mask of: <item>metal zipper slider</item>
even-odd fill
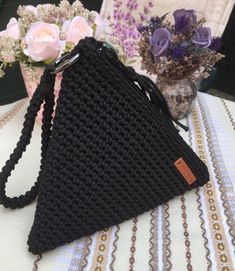
[[[51,74],[56,74],[63,71],[64,70],[69,67],[77,61],[80,55],[79,53],[76,54],[72,56],[71,53],[69,53],[56,60],[56,61],[54,65],[55,67],[53,71],[51,71]]]

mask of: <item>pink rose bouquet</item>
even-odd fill
[[[17,12],[18,18],[11,18],[5,30],[0,31],[0,77],[4,76],[4,72],[5,68],[12,65],[18,61],[27,71],[31,75],[31,79],[35,78],[39,79],[35,67],[43,67],[53,62],[64,54],[70,52],[80,40],[88,36],[92,36],[109,41],[108,34],[109,26],[105,25],[105,20],[102,19],[98,13],[85,9],[80,1],[76,0],[71,5],[68,0],[61,0],[60,5],[47,4],[34,6],[30,5],[24,6],[19,6]]]
[[[19,62],[27,91],[30,98],[32,97],[35,90],[40,81],[42,75],[46,65],[50,65],[63,55],[71,51],[78,43],[82,39],[86,37],[92,36],[113,45],[113,39],[111,35],[110,25],[98,13],[85,9],[80,1],[76,0],[71,5],[68,0],[61,0],[60,5],[47,4],[34,6],[30,5],[24,6],[19,6],[17,12],[18,18],[11,18],[5,30],[0,31],[0,79],[5,74],[4,70],[15,63]],[[63,74],[59,73],[56,78],[55,87],[55,102],[57,99]],[[38,114],[38,119],[41,123],[42,117],[42,108]]]

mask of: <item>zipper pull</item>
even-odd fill
[[[148,92],[152,102],[158,107],[159,107],[163,114],[167,116],[169,118],[176,124],[186,131],[190,130],[189,129],[189,128],[181,123],[176,119],[173,117],[171,113],[168,105],[162,93],[158,88],[154,82],[148,77],[143,75],[140,75],[136,73],[137,75],[138,81],[141,87]]]
[[[78,60],[80,54],[78,53],[77,53],[74,55],[70,54],[72,53],[67,53],[57,60],[56,61],[54,65],[54,69],[51,72],[51,74],[56,74],[63,71],[67,68],[71,66],[73,64]]]
[[[112,46],[107,43],[103,43],[102,50],[105,51],[105,52],[109,58],[115,60],[115,61],[119,61],[118,56],[116,52]]]

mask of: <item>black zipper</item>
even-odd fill
[[[108,61],[111,65],[114,71],[116,72],[116,68],[119,71],[118,74],[120,77],[122,79],[127,83],[130,88],[130,89],[134,90],[137,94],[141,96],[143,101],[149,106],[153,109],[153,110],[156,115],[156,107],[142,90],[135,84],[135,80],[132,79],[131,76],[128,76],[128,70],[127,72],[125,71],[126,67],[119,61],[115,51],[106,47],[101,47],[99,50],[104,59]],[[179,130],[175,127],[171,120],[166,116],[164,116],[160,111],[159,113],[165,118],[163,119],[167,121],[168,130],[166,127],[163,120],[161,122],[161,127],[169,132],[174,139],[173,138],[171,143],[172,145],[174,140],[179,144],[180,148],[186,159],[191,166],[191,168],[194,168],[192,164],[193,163],[189,163],[190,160],[189,155],[197,165],[200,164],[200,166],[205,165],[204,164],[198,157],[190,147],[182,138],[179,134]]]
[[[139,82],[137,81],[135,81],[131,76],[130,74],[128,77],[128,70],[126,73],[125,70],[126,68],[123,63],[121,63],[117,56],[115,51],[112,49],[104,46],[100,48],[99,51],[106,61],[107,59],[116,73],[118,69],[118,76],[120,76],[128,85],[128,86],[144,99],[144,102],[148,104],[147,105],[152,107],[155,112],[156,108],[143,90],[135,84]]]

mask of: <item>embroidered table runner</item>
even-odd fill
[[[192,191],[140,216],[85,238],[80,239],[45,254],[39,264],[39,271],[201,271],[230,271],[235,270],[235,197],[234,193],[235,179],[235,103],[205,94],[199,93],[195,108],[188,118],[182,122],[190,127],[189,132],[180,131],[182,136],[208,166],[210,172],[211,180],[205,187]],[[7,210],[0,206],[0,271],[31,271],[35,257],[27,251],[27,236],[32,225],[36,204],[34,203],[20,210]],[[32,141],[22,159],[9,180],[7,187],[8,195],[12,196],[23,193],[31,187],[38,173],[40,161],[40,125],[36,122],[33,134]],[[12,151],[19,137],[28,103],[28,98],[12,104],[0,107],[0,169],[4,164]],[[205,1],[193,1],[197,10],[200,4],[201,10],[209,16],[209,20],[216,34],[222,34],[235,0],[210,0],[214,9],[208,12],[209,4],[205,6]],[[182,6],[189,8],[189,4],[178,5],[183,1],[163,1],[159,0],[156,9],[163,13],[173,10]],[[102,12],[105,16],[112,8],[112,1],[104,1]],[[139,64],[135,66],[139,72]]]
[[[118,225],[97,233],[92,236],[81,239],[45,254],[39,264],[40,271],[156,271],[176,270],[184,271],[188,270],[201,271],[211,270],[218,271],[229,271],[235,270],[235,257],[234,253],[235,235],[235,199],[234,195],[235,177],[235,103],[205,94],[199,93],[195,108],[192,114],[182,122],[190,127],[189,133],[181,131],[182,136],[208,166],[210,172],[211,180],[205,187],[191,191],[161,206],[142,215]],[[27,252],[27,236],[32,225],[35,208],[35,203],[22,209],[13,211],[0,207],[0,270],[8,271],[31,270],[36,257]],[[20,133],[26,108],[28,104],[28,99],[9,105],[0,107],[0,167],[2,167],[15,145]],[[30,187],[35,179],[39,168],[40,150],[40,125],[36,123],[31,144],[10,179],[7,189],[9,196],[20,194]]]

